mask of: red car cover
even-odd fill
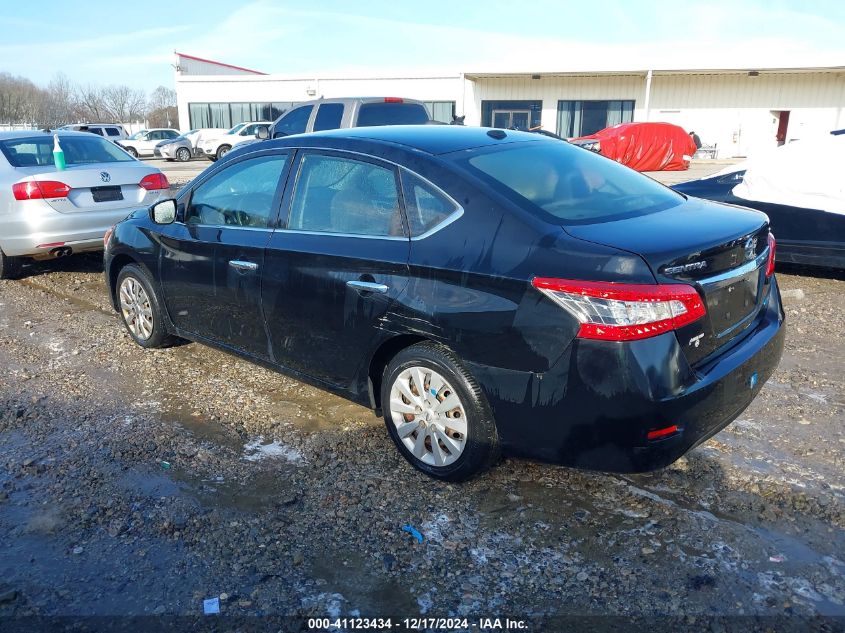
[[[573,140],[590,139],[600,140],[600,153],[638,171],[677,171],[689,169],[689,160],[696,151],[696,146],[689,134],[682,128],[673,124],[656,122],[634,122],[619,124],[602,130],[592,135],[582,137]]]

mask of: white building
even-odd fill
[[[176,84],[180,128],[185,130],[197,127],[228,127],[242,121],[272,120],[296,102],[323,97],[360,96],[398,96],[425,101],[434,118],[448,122],[453,115],[466,116],[465,125],[537,127],[568,137],[590,134],[609,125],[626,121],[666,121],[696,132],[706,145],[716,145],[721,158],[746,156],[779,143],[829,132],[845,127],[845,66],[786,68],[666,69],[545,72],[464,72],[437,76],[365,77],[334,76],[295,77],[267,74],[176,52]]]

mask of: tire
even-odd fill
[[[179,340],[167,331],[161,305],[148,276],[140,267],[134,264],[129,264],[120,270],[117,279],[117,289],[121,318],[129,334],[138,345],[145,348],[159,348],[171,346]]]
[[[135,148],[130,146],[125,148],[128,153],[135,158],[139,158],[139,154]]]
[[[385,423],[391,437],[402,455],[417,469],[434,478],[454,482],[469,479],[488,469],[499,457],[499,443],[493,414],[479,386],[450,349],[434,343],[424,342],[404,349],[391,360],[384,372],[381,392]],[[416,386],[415,375],[424,384],[425,397],[421,399]],[[455,406],[445,412],[443,405],[448,400]]]
[[[0,249],[0,279],[16,279],[20,274],[21,270],[22,258],[18,257],[12,257],[5,255]]]
[[[186,162],[190,160],[191,156],[191,151],[184,147],[182,147],[177,150],[176,155],[176,159],[180,162]]]
[[[231,150],[231,146],[227,145],[223,145],[218,148],[216,155],[216,159],[221,159]]]

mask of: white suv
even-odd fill
[[[124,127],[120,124],[70,124],[58,128],[59,130],[80,131],[93,133],[103,137],[111,141],[125,140],[128,136]]]
[[[206,136],[200,140],[197,146],[198,153],[214,161],[223,157],[234,146],[244,142],[256,140],[256,134],[259,128],[263,127],[268,130],[272,122],[266,121],[250,122],[239,123],[223,134]]]
[[[147,156],[153,157],[155,146],[162,141],[174,139],[182,134],[178,130],[166,128],[156,128],[137,133],[125,140],[119,142],[118,144],[134,157]]]

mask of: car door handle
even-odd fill
[[[347,286],[356,290],[384,294],[388,292],[389,287],[386,285],[374,282],[355,280],[351,280],[346,283]]]
[[[237,260],[229,260],[229,266],[239,271],[254,271],[258,269],[258,264],[253,262]]]

